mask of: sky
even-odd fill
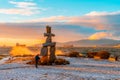
[[[120,31],[119,33],[120,27],[120,4],[119,6],[120,0],[0,0],[0,46],[4,45],[8,45],[11,46],[18,42],[19,43],[28,45],[32,45],[40,43],[42,43],[45,39],[43,35],[45,31],[45,26],[48,25],[52,27],[52,32],[56,35],[53,39],[54,41],[61,42],[73,41],[77,40],[86,39],[94,40],[99,39],[111,39],[120,40]]]

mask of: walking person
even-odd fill
[[[40,58],[38,53],[35,57],[35,67],[38,68],[38,63],[40,59]]]

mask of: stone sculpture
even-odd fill
[[[47,36],[46,41],[47,42],[43,43],[43,47],[41,49],[41,53],[40,53],[42,57],[42,58],[41,58],[42,60],[43,63],[49,63],[47,64],[51,63],[55,63],[54,62],[56,58],[55,53],[56,47],[56,43],[54,42],[52,42],[52,37],[56,36],[55,35],[51,33],[51,27],[50,26],[46,26],[46,32],[48,33],[44,33],[44,35],[46,38]],[[46,60],[44,62],[44,59],[42,59],[43,58],[47,58],[47,61],[48,62],[45,62]],[[50,55],[47,54],[50,53]]]

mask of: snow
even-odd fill
[[[8,60],[10,57],[7,57],[3,58],[1,61],[0,59],[0,64],[4,64],[4,62]]]
[[[70,63],[69,65],[59,65],[45,66],[41,66],[41,65],[36,69],[34,65],[29,65],[22,63],[14,63],[4,64],[0,64],[0,80],[104,80],[108,79],[113,80],[120,80],[120,62],[110,62],[106,60],[103,60],[97,61],[93,59],[83,58],[75,58],[63,57],[66,59],[71,62]]]

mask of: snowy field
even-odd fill
[[[70,63],[69,65],[60,65],[44,66],[39,66],[37,69],[33,66],[35,65],[28,65],[23,62],[16,63],[12,63],[6,64],[4,62],[7,58],[1,61],[0,62],[0,80],[120,80],[120,62],[110,62],[106,60],[97,61],[93,59],[83,58],[70,58],[66,57],[67,60],[71,62]]]

